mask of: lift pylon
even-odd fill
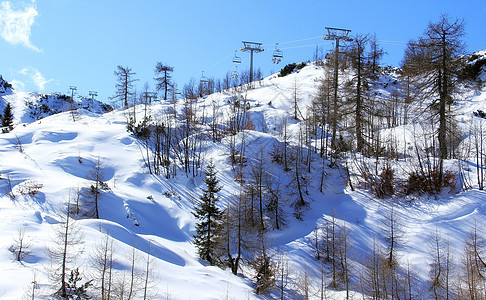
[[[250,53],[250,80],[249,78],[250,84],[253,82],[253,53],[259,53],[264,51],[263,47],[262,49],[262,44],[263,43],[242,41],[243,45],[241,49],[242,52],[246,52],[249,51]]]

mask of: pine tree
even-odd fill
[[[13,129],[13,116],[10,103],[7,103],[7,104],[3,112],[2,122],[3,132],[4,133],[8,132]]]
[[[205,182],[207,188],[203,190],[203,195],[199,204],[195,209],[194,215],[198,220],[196,223],[196,233],[194,236],[195,240],[194,242],[201,258],[208,261],[212,266],[217,262],[217,258],[215,254],[219,248],[220,239],[222,227],[222,213],[216,205],[219,200],[217,194],[222,188],[219,184],[219,180],[217,179],[214,165],[211,161],[207,168]]]

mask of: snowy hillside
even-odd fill
[[[25,123],[0,137],[0,299],[17,299],[35,294],[37,299],[48,299],[59,287],[52,284],[52,257],[44,249],[56,247],[58,240],[55,229],[65,223],[62,214],[68,202],[82,208],[73,217],[83,236],[68,251],[78,256],[69,261],[69,269],[79,268],[84,282],[100,273],[96,258],[110,236],[113,242],[113,286],[118,293],[129,285],[134,264],[137,275],[136,299],[143,299],[145,282],[150,292],[148,299],[233,299],[280,298],[280,291],[277,287],[263,296],[254,294],[254,271],[248,257],[236,276],[229,270],[211,266],[199,258],[193,242],[196,221],[193,212],[205,188],[203,169],[210,161],[214,162],[222,189],[219,206],[223,209],[238,202],[258,175],[258,170],[265,174],[265,201],[280,199],[279,209],[260,211],[266,230],[265,243],[276,267],[286,265],[277,281],[286,298],[299,299],[307,294],[314,299],[346,299],[344,287],[330,288],[332,264],[316,260],[316,244],[323,245],[322,235],[332,223],[348,238],[351,293],[357,297],[366,292],[361,277],[376,246],[386,248],[383,231],[391,210],[400,221],[403,240],[398,250],[398,262],[414,275],[414,293],[428,291],[430,236],[437,231],[449,241],[451,251],[459,262],[466,237],[475,225],[479,228],[486,226],[486,193],[474,186],[469,191],[449,190],[434,196],[417,194],[381,199],[374,196],[365,180],[361,178],[358,161],[373,161],[374,157],[344,152],[337,167],[317,152],[320,129],[310,138],[305,138],[306,121],[313,112],[312,103],[316,96],[320,79],[327,77],[322,67],[310,64],[302,69],[284,77],[274,75],[254,83],[254,89],[240,87],[189,101],[182,99],[104,113],[108,108],[99,103],[75,102],[78,108],[74,118],[68,102],[58,96],[45,96],[8,90],[0,96],[0,109],[7,102],[12,103],[16,124]],[[183,128],[168,135],[180,137],[181,151],[169,154],[170,168],[162,164],[158,173],[150,165],[156,158],[151,149],[145,149],[146,140],[127,131],[127,120],[135,118],[134,127],[149,114],[154,126]],[[455,107],[460,126],[465,133],[477,110],[485,111],[486,90],[464,88]],[[379,129],[383,141],[392,140],[403,154],[414,146],[412,136],[420,129],[412,123]],[[372,88],[378,100],[388,99],[399,84],[396,72],[387,69]],[[94,207],[87,195],[99,181],[93,180],[93,172],[98,166],[102,171],[98,219],[94,217]],[[19,262],[10,251],[18,244],[21,232],[29,253]],[[472,154],[463,160],[469,182],[477,176]],[[408,161],[396,157],[395,172],[404,178]],[[189,172],[185,172],[184,145],[189,142],[198,153],[187,153]],[[98,299],[100,283],[95,281],[88,291]],[[286,169],[281,155],[284,149],[293,157]],[[308,164],[296,165],[298,155],[308,157]],[[194,123],[191,135],[186,135],[185,121]],[[447,166],[454,169],[457,162],[451,159]],[[299,197],[303,197],[307,204],[299,206]],[[352,72],[347,72],[342,78],[352,78]],[[384,161],[377,161],[375,166],[383,167]],[[280,279],[288,275],[285,285]]]
[[[110,106],[99,101],[82,97],[75,97],[74,102],[71,101],[71,97],[61,94],[46,94],[23,92],[18,92],[12,89],[8,83],[2,78],[0,78],[0,111],[3,111],[7,103],[11,103],[13,109],[14,119],[14,123],[30,123],[48,116],[74,109],[85,109],[92,112],[100,114],[108,112],[112,110]]]

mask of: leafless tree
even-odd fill
[[[383,222],[382,233],[382,237],[385,243],[386,247],[386,263],[388,267],[393,268],[398,266],[397,253],[398,249],[403,246],[404,241],[404,237],[402,225],[400,219],[395,210],[394,204],[391,204],[384,218]]]
[[[56,294],[66,299],[68,293],[67,284],[68,274],[78,253],[75,248],[82,240],[83,236],[75,220],[71,218],[72,204],[72,199],[69,200],[61,216],[61,221],[54,226],[54,233],[53,242],[46,250],[51,262],[51,270],[48,274],[52,282],[60,286]]]
[[[347,52],[348,55],[351,59],[351,64],[356,72],[351,84],[354,86],[351,93],[351,98],[354,105],[354,117],[356,141],[356,151],[361,152],[365,144],[363,124],[364,123],[365,103],[365,90],[367,86],[367,81],[369,76],[369,72],[367,68],[367,63],[365,55],[365,50],[369,41],[369,37],[366,35],[358,35],[353,39]]]
[[[446,107],[453,102],[453,94],[456,87],[456,83],[462,62],[461,56],[464,50],[464,45],[462,41],[464,34],[464,22],[458,19],[452,20],[446,15],[442,15],[437,23],[429,23],[424,35],[416,41],[409,42],[406,49],[403,65],[403,70],[407,73],[421,78],[419,88],[422,97],[427,98],[435,98],[434,104],[429,106],[438,116],[438,134],[437,138],[439,163],[437,173],[438,181],[442,183],[443,171],[443,160],[447,159],[449,154],[448,143],[448,132],[451,133],[451,129],[450,125],[454,122],[452,117]]]
[[[130,67],[124,67],[119,65],[114,73],[117,79],[116,90],[115,95],[111,98],[122,102],[125,108],[127,108],[130,100],[135,94],[133,88],[134,88],[133,83],[138,80],[134,78],[135,74]]]
[[[479,300],[486,299],[486,265],[485,261],[486,253],[486,242],[480,233],[477,227],[477,224],[475,224],[470,234],[466,237],[464,252],[462,261],[460,286],[459,293],[464,299]]]
[[[98,157],[95,164],[89,171],[87,178],[92,181],[92,183],[89,188],[88,197],[90,197],[93,201],[95,212],[94,214],[95,218],[99,218],[99,201],[101,197],[101,191],[107,188],[105,181],[105,175],[102,163],[100,158]]]
[[[453,270],[452,253],[451,255],[449,244],[441,235],[437,228],[434,235],[432,235],[429,244],[429,280],[431,287],[432,294],[435,300],[446,299],[451,299],[455,297],[452,291],[453,282],[452,278]]]
[[[157,91],[164,91],[164,100],[167,100],[169,88],[171,84],[171,73],[173,72],[174,68],[167,65],[160,63],[162,62],[157,62],[155,69],[155,75],[159,77],[154,78],[157,82],[157,86],[156,87]]]
[[[149,241],[146,253],[145,262],[144,260],[145,266],[142,276],[144,277],[143,284],[143,299],[145,300],[150,299],[154,299],[158,296],[156,292],[157,281],[156,272],[154,268],[154,258],[151,254],[152,248],[152,243]]]
[[[285,294],[288,287],[291,282],[291,278],[290,278],[292,271],[290,264],[289,266],[289,261],[285,257],[283,253],[279,253],[276,268],[276,285],[280,295],[279,299],[281,300],[285,299]]]
[[[125,262],[127,263],[125,270],[118,272],[116,277],[114,281],[113,290],[113,298],[121,300],[129,300],[136,299],[142,293],[144,289],[145,275],[138,267],[140,261],[140,257],[138,253],[138,249],[132,244],[131,250],[126,256]]]
[[[32,246],[26,239],[25,234],[25,228],[21,227],[19,227],[17,232],[17,236],[14,240],[13,244],[10,246],[9,251],[13,253],[15,256],[15,260],[19,261],[19,262],[23,260],[24,258],[30,254],[30,250]]]
[[[106,230],[106,232],[103,232],[103,236],[98,245],[94,250],[91,256],[90,262],[94,270],[92,277],[95,281],[96,287],[99,288],[99,292],[102,300],[109,300],[115,298],[113,294],[114,268],[114,256],[115,252],[113,243],[113,239],[109,235],[109,230]]]

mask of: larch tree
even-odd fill
[[[95,286],[97,289],[102,300],[107,300],[111,298],[113,292],[114,270],[113,268],[115,263],[114,258],[115,251],[114,248],[114,242],[113,238],[109,234],[108,229],[103,232],[103,236],[95,248],[91,256],[91,265],[94,270],[92,277],[95,281]]]
[[[486,286],[485,282],[486,276],[486,241],[483,237],[476,223],[474,225],[471,232],[467,236],[465,242],[464,252],[462,256],[461,272],[459,294],[464,299],[485,299],[486,293]]]
[[[384,241],[386,246],[386,250],[384,254],[386,258],[387,267],[392,268],[397,268],[398,266],[397,252],[399,248],[403,246],[404,239],[404,235],[402,225],[400,219],[395,210],[394,204],[392,204],[385,216],[383,222],[382,233],[382,237]]]
[[[171,73],[173,72],[174,68],[170,66],[164,64],[160,62],[157,62],[155,69],[155,75],[157,76],[155,79],[157,83],[156,87],[157,91],[163,91],[164,95],[164,100],[168,100],[168,92],[169,92],[172,81],[171,80]]]
[[[89,193],[88,191],[87,196],[93,200],[94,210],[94,217],[99,219],[99,201],[101,197],[101,191],[107,188],[107,184],[104,182],[105,176],[104,169],[99,157],[98,158],[95,164],[89,171],[88,175],[88,179],[92,181],[92,183],[89,188]]]
[[[368,55],[368,59],[370,64],[371,74],[375,76],[378,72],[380,64],[382,57],[386,54],[384,50],[380,47],[376,38],[376,34],[373,34],[371,38],[370,39],[370,50]]]
[[[367,66],[368,62],[365,56],[365,51],[366,47],[369,42],[369,39],[367,35],[357,35],[350,44],[347,54],[351,59],[351,64],[356,73],[352,80],[353,90],[352,88],[351,96],[354,107],[355,135],[356,133],[356,151],[361,152],[365,144],[363,131],[364,115],[365,110],[364,107],[364,92],[366,88],[368,75]]]
[[[124,108],[128,107],[129,100],[135,95],[133,83],[138,80],[133,77],[137,74],[129,67],[124,67],[119,65],[114,73],[117,79],[116,90],[115,95],[111,98],[117,100],[123,103]]]
[[[194,236],[194,242],[201,258],[208,261],[212,265],[216,264],[218,259],[215,254],[219,248],[219,244],[221,239],[222,223],[222,213],[217,205],[219,198],[217,194],[223,187],[219,185],[219,181],[216,176],[217,173],[213,162],[211,161],[207,168],[205,180],[206,189],[203,189],[203,194],[200,199],[200,203],[195,208],[194,216],[197,218],[196,227],[196,233]]]
[[[442,15],[440,19],[437,23],[429,23],[424,35],[416,41],[410,41],[407,46],[403,63],[403,69],[405,73],[414,76],[418,76],[422,79],[418,87],[423,98],[431,98],[435,100],[431,106],[433,115],[438,116],[438,132],[437,136],[438,146],[438,156],[439,160],[437,172],[438,189],[442,183],[443,173],[443,160],[447,159],[449,154],[448,143],[448,130],[450,134],[453,119],[447,107],[453,103],[453,96],[461,68],[462,62],[461,56],[464,51],[464,45],[462,39],[464,35],[464,22],[458,19],[452,20],[447,15]]]
[[[49,273],[49,277],[54,284],[61,285],[55,294],[62,298],[67,298],[69,290],[68,281],[68,272],[76,269],[71,267],[78,253],[75,248],[75,247],[81,243],[83,236],[74,220],[71,216],[72,206],[72,199],[70,199],[61,217],[61,222],[55,225],[54,232],[55,230],[54,240],[46,250],[51,262],[52,271]]]
[[[434,234],[430,237],[429,246],[429,275],[430,289],[435,300],[454,298],[452,291],[453,282],[452,277],[452,265],[453,267],[452,255],[450,251],[450,246],[447,240],[443,238],[437,228]]]

